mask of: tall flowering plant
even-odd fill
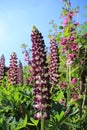
[[[28,83],[31,84],[33,83],[33,79],[32,70],[32,58],[30,57],[32,57],[31,53],[31,49],[27,49],[27,45],[23,43],[21,46],[22,50],[23,48],[22,52],[24,55],[24,61],[27,63],[24,67],[24,71],[23,69],[24,74],[23,79],[24,80],[24,84],[26,84],[27,86]]]
[[[50,81],[52,85],[54,85],[58,84],[59,80],[59,75],[58,71],[59,65],[59,58],[58,45],[56,42],[55,38],[51,37],[50,40],[50,61],[49,65],[50,63],[49,67],[49,71]]]
[[[79,26],[80,26],[78,22],[73,20],[75,16],[76,16],[78,12],[78,8],[72,9],[71,8],[71,4],[69,0],[63,0],[64,6],[63,10],[62,11],[61,18],[63,18],[63,21],[61,26],[60,27],[61,30],[59,30],[63,33],[60,33],[56,34],[56,40],[57,40],[59,44],[60,56],[60,68],[59,70],[61,75],[60,76],[60,84],[59,82],[60,86],[59,85],[60,89],[65,89],[67,97],[67,102],[71,100],[71,98],[74,99],[78,99],[79,95],[78,91],[76,94],[74,91],[75,87],[78,87],[80,88],[79,81],[80,78],[79,77],[79,47],[80,47],[78,42],[79,36],[79,34],[77,32]],[[77,74],[77,75],[75,74],[76,72]],[[78,86],[77,85],[78,83]]]
[[[48,69],[48,65],[46,61],[46,54],[45,45],[42,34],[39,31],[35,26],[33,26],[32,31],[31,37],[32,45],[32,62],[34,82],[34,108],[35,112],[34,117],[36,119],[40,119],[41,121],[41,130],[45,129],[44,128],[44,124],[43,126],[44,119],[50,118],[49,117],[49,116],[48,112],[50,108],[50,87],[49,80]]]
[[[9,67],[8,74],[8,82],[14,85],[18,84],[17,83],[17,78],[18,74],[17,67],[17,56],[15,52],[14,51],[11,55]]]
[[[55,35],[55,39],[58,43],[59,49],[60,65],[58,70],[60,75],[59,83],[58,84],[59,88],[59,92],[55,94],[57,95],[52,96],[52,99],[58,102],[59,104],[64,106],[67,111],[67,107],[69,111],[69,107],[71,107],[73,111],[78,109],[78,113],[80,114],[76,115],[79,121],[82,121],[79,119],[81,118],[82,120],[83,116],[82,117],[83,113],[86,113],[87,107],[86,108],[87,100],[87,72],[86,74],[87,68],[87,44],[86,46],[87,38],[87,30],[84,29],[84,27],[86,28],[87,27],[87,23],[84,23],[83,27],[78,21],[75,20],[75,19],[78,12],[78,7],[74,9],[71,9],[71,5],[70,0],[63,0],[64,6],[64,7],[62,10],[61,18],[64,20],[59,28],[61,30],[57,30],[57,28],[56,24],[52,23],[56,33],[53,34],[54,37]],[[72,118],[72,122],[76,123],[74,119],[75,118]],[[82,125],[82,123],[80,122],[81,124],[79,125]],[[75,107],[73,106],[74,104],[75,106]],[[61,97],[60,95],[61,92]],[[82,27],[82,31],[81,29]],[[57,66],[58,68],[58,65]],[[82,129],[82,126],[81,127]]]
[[[0,83],[3,78],[5,74],[5,58],[3,54],[0,58]]]

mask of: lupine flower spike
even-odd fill
[[[33,26],[32,31],[31,37],[32,45],[32,57],[33,69],[34,83],[35,81],[34,88],[34,108],[35,112],[34,117],[36,119],[45,119],[49,117],[49,114],[46,112],[51,108],[49,107],[50,101],[50,91],[49,93],[50,87],[49,80],[48,69],[48,65],[46,61],[46,56],[45,45],[42,34],[39,31],[35,26]]]
[[[17,74],[18,76],[17,67],[17,57],[15,52],[13,52],[10,59],[10,63],[8,73],[8,79],[9,83],[14,84],[12,85],[17,84]]]
[[[0,58],[0,84],[1,82],[1,81],[3,78],[5,74],[5,58],[3,54]]]
[[[55,85],[56,84],[58,83],[59,79],[59,75],[58,71],[59,65],[59,59],[58,48],[58,44],[57,44],[55,39],[53,38],[51,38],[50,41],[50,63],[49,70],[50,80],[51,84]]]

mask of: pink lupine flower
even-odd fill
[[[74,36],[70,36],[69,40],[72,41],[76,40],[75,39],[75,37]]]
[[[60,45],[63,46],[62,51],[62,53],[66,53],[68,49],[68,43],[67,38],[61,38]]]
[[[67,51],[67,48],[62,48],[62,52],[64,55]]]
[[[67,38],[61,38],[60,44],[64,46],[68,45],[67,44]]]
[[[77,13],[76,11],[74,12],[69,12],[68,16],[69,14],[69,17],[73,18]]]
[[[77,85],[75,88],[76,93],[79,89],[79,87]]]
[[[31,61],[29,53],[26,49],[25,52],[25,54],[24,61],[27,62],[28,66],[31,65]]]
[[[81,62],[80,60],[81,65],[85,64],[84,63],[83,59]]]
[[[77,26],[80,24],[77,22],[75,22],[74,25]]]
[[[73,51],[77,51],[78,50],[78,46],[75,42],[71,42],[70,47],[71,50]]]
[[[72,59],[68,59],[66,63],[67,66],[71,65],[73,62],[73,60]]]
[[[71,53],[68,55],[69,59],[71,59],[73,62],[73,59],[77,56],[75,54]]]
[[[66,17],[63,22],[62,25],[63,23],[63,27],[66,27],[70,19],[68,18],[70,17]]]
[[[72,85],[73,85],[77,82],[77,78],[73,78],[70,83]]]

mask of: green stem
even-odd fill
[[[70,64],[67,68],[67,78],[68,84],[67,97],[67,101],[70,101],[71,90],[70,86],[71,78],[71,69]]]
[[[44,119],[41,119],[41,130],[44,130]]]
[[[69,64],[69,99],[70,101],[71,91],[70,83],[71,81],[71,66]]]
[[[83,98],[82,108],[82,110],[84,106],[87,101],[86,97],[87,93],[87,77],[85,77],[86,79],[86,83],[85,90],[85,94]]]
[[[80,104],[80,119],[82,116],[82,109],[83,103],[83,99],[81,99]],[[80,81],[80,95],[82,95],[82,81]]]

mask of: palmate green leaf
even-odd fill
[[[64,117],[65,113],[64,111],[61,111],[60,116],[60,120]]]
[[[31,117],[30,119],[35,126],[37,126],[39,121],[40,120],[35,120],[35,119]]]
[[[59,125],[58,119],[54,116],[55,117],[52,116],[50,121],[48,123],[47,121],[46,128],[48,127],[48,130],[60,130],[58,129]]]
[[[1,118],[0,116],[0,124],[2,124],[3,120],[2,116]]]
[[[9,130],[8,124],[7,123],[6,118],[4,114],[0,115],[0,130]]]
[[[0,113],[6,113],[12,110],[13,109],[9,106],[1,106],[0,109]]]
[[[27,116],[26,114],[24,119],[20,118],[20,120],[16,123],[17,125],[15,129],[16,130],[20,130],[21,128],[25,128],[27,124]]]
[[[54,116],[56,121],[58,120],[58,121],[61,125],[61,122],[63,119],[65,115],[65,112],[62,110],[59,115],[59,113],[58,113]]]
[[[56,95],[53,95],[52,98],[53,101],[57,102],[64,97],[63,92],[61,91],[59,92],[57,92]]]
[[[15,96],[13,96],[15,101],[18,102],[20,98],[19,97],[19,92],[17,90],[14,95]]]
[[[25,118],[23,124],[24,128],[27,124],[27,115],[26,113]]]
[[[64,123],[65,121],[66,123],[68,118],[69,119],[72,115],[73,117],[78,113],[79,109],[73,112],[71,111],[73,110],[68,110],[70,111],[66,113],[68,114],[65,114],[61,120],[60,125],[61,123],[61,127]]]
[[[27,123],[27,125],[32,126],[37,126],[39,122],[39,120],[36,120],[31,117],[30,119],[32,123]]]
[[[8,123],[9,127],[11,130],[15,130],[17,122],[15,118],[15,116],[12,121]]]
[[[30,98],[30,93],[31,95],[30,90],[28,94],[20,90],[19,89],[20,94],[21,94],[26,97],[29,98]]]
[[[79,68],[79,66],[78,66],[74,68],[70,71],[70,75],[71,74],[78,70]]]
[[[59,57],[61,62],[62,62],[63,66],[65,64],[65,60],[64,60],[63,56],[61,56]]]

